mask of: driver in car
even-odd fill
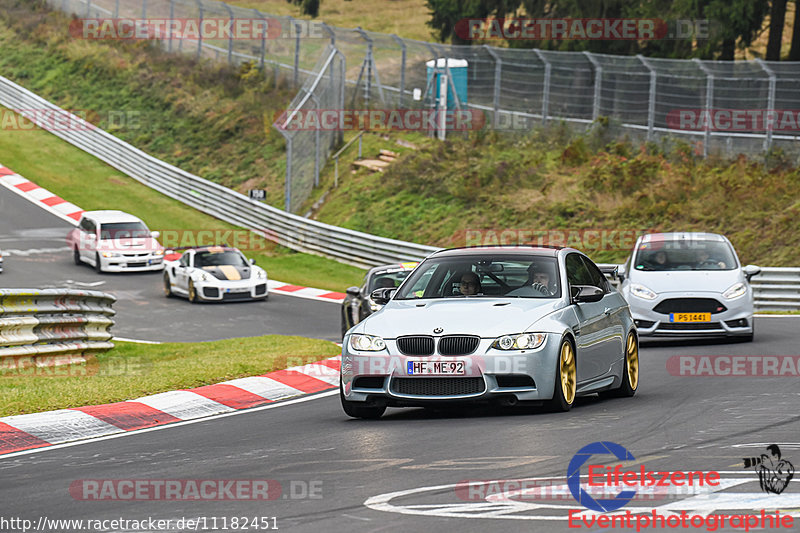
[[[508,293],[509,296],[544,296],[548,297],[553,295],[556,291],[552,284],[553,281],[550,274],[546,269],[541,267],[535,263],[528,266],[528,280],[524,285]]]
[[[478,277],[474,272],[468,272],[463,274],[460,280],[459,289],[462,295],[468,296],[471,295],[475,295],[479,293],[481,289],[480,284]]]

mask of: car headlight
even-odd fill
[[[382,305],[379,304],[370,298],[368,302],[369,307],[372,313],[376,312],[382,308]]]
[[[744,283],[740,282],[735,284],[723,292],[723,296],[727,299],[731,300],[743,296],[747,291],[747,287]]]
[[[362,351],[380,351],[385,349],[386,347],[384,340],[380,337],[376,336],[360,334],[352,334],[350,337],[350,347],[355,350]]]
[[[644,286],[639,284],[631,284],[630,288],[631,294],[640,298],[648,300],[652,300],[658,297],[655,292]]]
[[[120,257],[120,254],[115,252],[106,251],[101,253],[102,257],[107,258]]]
[[[511,350],[516,350],[535,349],[539,347],[544,343],[546,336],[544,333],[524,333],[518,334],[505,335],[497,339],[492,343],[491,347],[497,349],[506,351]]]
[[[158,250],[155,250],[153,253],[153,255],[158,256],[163,256],[164,254],[164,250],[162,249]]]
[[[205,273],[200,273],[200,274],[196,276],[196,281],[208,281],[209,279],[208,275]]]

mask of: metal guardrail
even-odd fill
[[[85,354],[106,351],[114,347],[111,341],[112,335],[109,330],[114,325],[112,304],[117,300],[112,295],[96,291],[86,291],[63,289],[0,289],[0,371],[31,366],[49,366],[82,361]]]
[[[751,279],[750,283],[753,289],[754,297],[754,307],[756,311],[795,311],[800,310],[800,268],[792,267],[761,267],[761,273]],[[618,280],[611,278],[610,274],[605,275],[617,289],[619,285]],[[600,268],[620,266],[616,264],[597,264]]]
[[[38,126],[92,155],[156,191],[222,220],[251,230],[286,247],[302,252],[329,257],[344,263],[364,268],[386,263],[420,260],[438,248],[381,237],[318,222],[285,212],[268,205],[251,200],[246,196],[163,162],[81,119],[7,79],[0,76],[0,105],[16,110]],[[63,122],[49,120],[41,110],[50,111],[80,127],[58,128]]]

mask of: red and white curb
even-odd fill
[[[338,387],[341,356],[337,356],[306,365],[280,370],[263,375],[242,378],[192,389],[172,391],[121,402],[0,418],[0,455],[87,439],[95,438],[242,410],[302,395],[326,391]]]
[[[35,203],[44,209],[76,226],[84,210],[19,175],[7,168],[0,165],[0,183],[9,189]]]
[[[0,184],[20,195],[42,208],[74,225],[77,225],[84,210],[8,169],[0,164]],[[325,301],[339,303],[345,299],[347,294],[314,288],[294,285],[276,280],[268,280],[268,286],[270,290],[281,294],[320,301]]]

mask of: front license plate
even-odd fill
[[[711,322],[711,313],[670,313],[670,322]]]
[[[228,293],[241,293],[248,292],[251,290],[248,288],[236,288],[232,289],[226,289],[225,292]]]
[[[407,361],[407,371],[408,375],[465,375],[465,365],[463,361]]]

